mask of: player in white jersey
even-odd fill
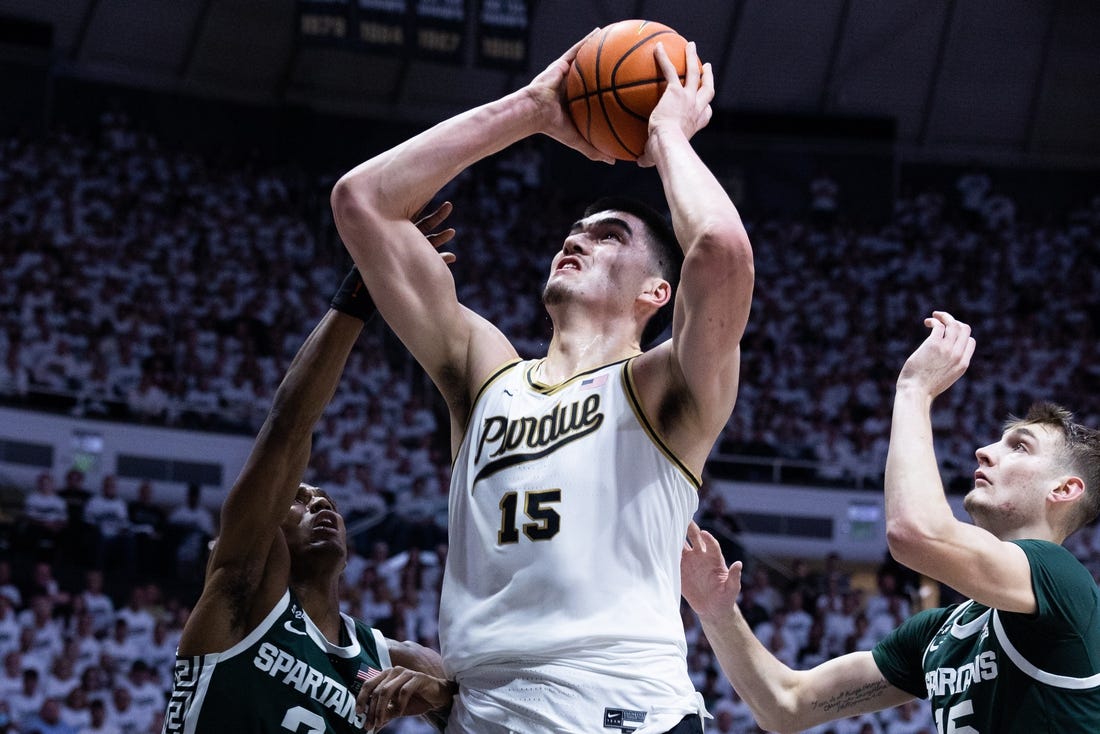
[[[460,684],[446,732],[486,734],[560,732],[701,732],[702,706],[687,677],[679,603],[678,553],[697,499],[698,475],[735,402],[739,370],[739,343],[747,321],[753,286],[752,251],[736,208],[689,142],[710,119],[714,85],[710,65],[700,66],[693,43],[685,50],[687,74],[682,82],[662,47],[654,53],[668,86],[650,119],[648,144],[640,163],[658,168],[673,225],[649,208],[624,198],[597,202],[573,226],[553,260],[543,298],[555,329],[545,359],[513,366],[518,353],[497,328],[459,303],[452,275],[406,220],[466,167],[530,135],[544,133],[598,160],[611,161],[583,141],[563,108],[564,80],[579,43],[514,94],[457,116],[358,166],[339,181],[331,197],[337,226],[383,316],[434,380],[450,407],[454,467],[450,503],[450,544],[444,580],[440,630],[444,667]],[[661,332],[660,315],[671,311],[671,338],[643,352],[644,332]]]

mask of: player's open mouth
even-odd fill
[[[561,259],[557,266],[556,271],[569,270],[580,270],[580,266],[579,261],[571,257]]]

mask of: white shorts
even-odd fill
[[[590,732],[604,734],[653,734],[668,732],[687,715],[708,716],[702,698],[696,691],[663,684],[660,676],[642,681],[636,676],[612,678],[557,663],[544,663],[522,667],[485,665],[458,674],[459,689],[446,730],[450,734],[582,734]]]

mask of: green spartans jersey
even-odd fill
[[[351,642],[343,647],[328,642],[289,590],[265,619],[246,638],[225,652],[189,657],[177,657],[173,689],[165,719],[164,734],[287,734],[363,734],[362,718],[355,713],[355,696],[364,681],[391,666],[388,649],[382,635],[343,614],[343,637]]]
[[[1028,556],[1038,609],[1034,616],[998,611],[972,601],[944,609],[927,610],[911,617],[872,650],[878,668],[892,685],[922,698],[930,698],[939,734],[1095,734],[1100,731],[1100,592],[1088,571],[1063,547],[1043,540],[1014,541]]]

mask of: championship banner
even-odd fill
[[[411,25],[410,10],[409,5],[416,0],[357,0],[357,14],[353,37],[359,47],[389,54],[399,53],[403,54],[409,50]]]
[[[510,71],[527,71],[529,58],[529,22],[532,0],[480,0],[476,62],[479,66]]]
[[[344,45],[361,50],[416,59],[427,59],[460,65],[465,62],[468,13],[466,0],[297,0],[298,37],[300,41],[311,44]]]
[[[462,64],[464,56],[467,19],[466,0],[409,0],[414,6],[414,37],[410,46],[411,53],[417,58],[426,58],[449,63]]]
[[[355,0],[297,0],[297,28],[299,41],[324,44],[344,44],[352,37],[352,4]]]

